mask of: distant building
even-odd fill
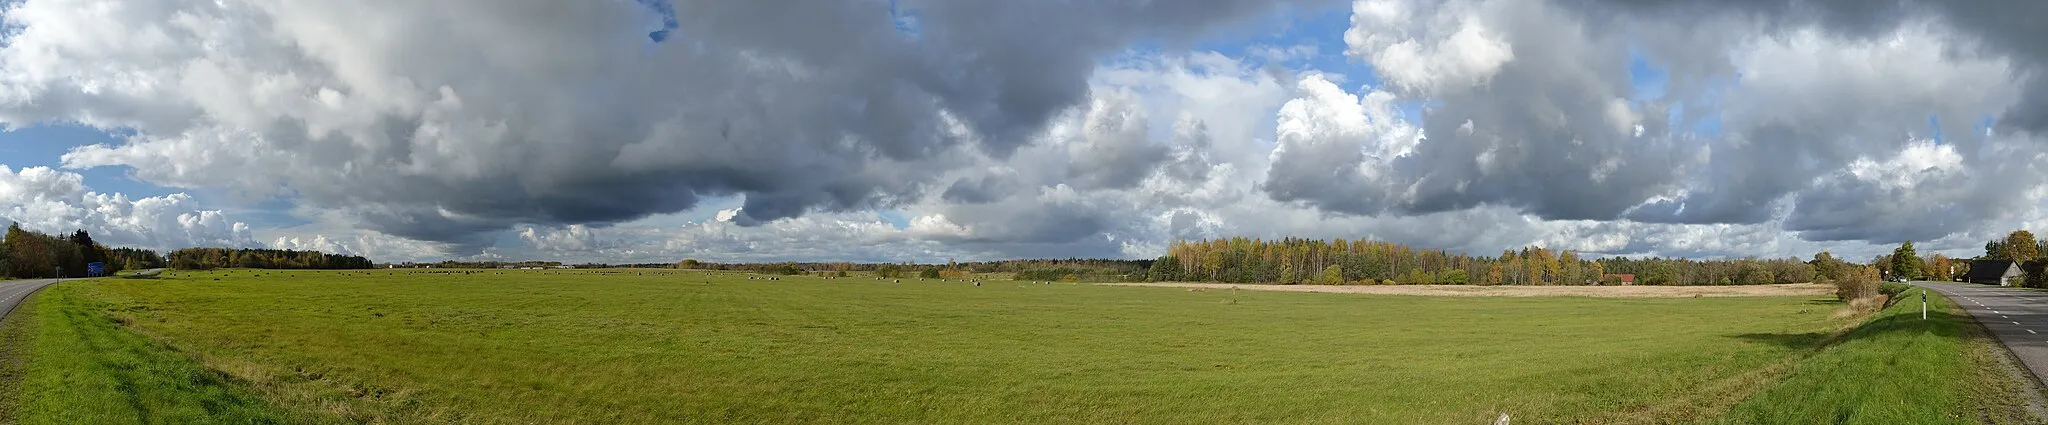
[[[1636,276],[1633,274],[1605,274],[1602,278],[1602,283],[1610,279],[1618,281],[1620,285],[1628,286],[1636,283]]]
[[[1967,282],[1983,284],[1997,284],[2001,286],[2015,286],[2024,281],[2026,274],[2021,265],[2013,261],[2005,260],[1972,260],[1969,271],[1965,278]]]

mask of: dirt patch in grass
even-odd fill
[[[1478,286],[1456,285],[1422,285],[1358,286],[1179,283],[1110,283],[1102,285],[1115,286],[1170,287],[1196,290],[1227,290],[1231,289],[1294,292],[1314,292],[1383,295],[1448,296],[1513,297],[1562,296],[1581,297],[1645,298],[1728,297],[1765,296],[1833,296],[1834,287],[1822,284],[1796,284],[1717,286]]]

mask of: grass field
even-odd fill
[[[22,423],[282,423],[333,422],[482,423],[1487,423],[1505,411],[1519,423],[1589,422],[1960,423],[2015,417],[2012,399],[1982,389],[2013,384],[1975,366],[1988,359],[1973,325],[1954,316],[1917,324],[1886,318],[1846,336],[1834,332],[1854,323],[1830,317],[1840,304],[1813,296],[1652,299],[1417,297],[1024,284],[805,278],[750,280],[743,275],[655,271],[576,272],[494,271],[422,274],[402,270],[362,272],[247,271],[170,273],[159,279],[108,279],[62,283],[36,298],[35,340],[19,402]],[[1953,381],[1953,385],[1906,388],[1886,382],[1906,378]]]

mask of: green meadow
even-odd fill
[[[1987,372],[2002,352],[1937,296],[1936,320],[1918,321],[1917,304],[1895,306],[1871,318],[1831,318],[1842,305],[1831,299],[1788,297],[1640,299],[1373,296],[1026,283],[785,277],[670,270],[506,271],[389,270],[344,272],[235,270],[167,273],[156,279],[70,281],[43,291],[0,334],[0,420],[31,424],[220,423],[450,423],[473,424],[674,423],[1357,423],[1486,424],[1506,413],[1517,423],[1947,423],[2026,422],[2015,377]]]

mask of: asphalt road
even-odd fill
[[[59,280],[54,279],[35,279],[28,280],[0,281],[0,317],[3,317],[14,309],[19,303],[38,290]]]
[[[2020,359],[2025,366],[2040,382],[2048,383],[2048,292],[2000,287],[1990,285],[1942,282],[1913,282],[1914,285],[1933,289],[1948,296],[1951,300],[1960,305],[1980,322]],[[1919,302],[1910,298],[1901,302]]]

